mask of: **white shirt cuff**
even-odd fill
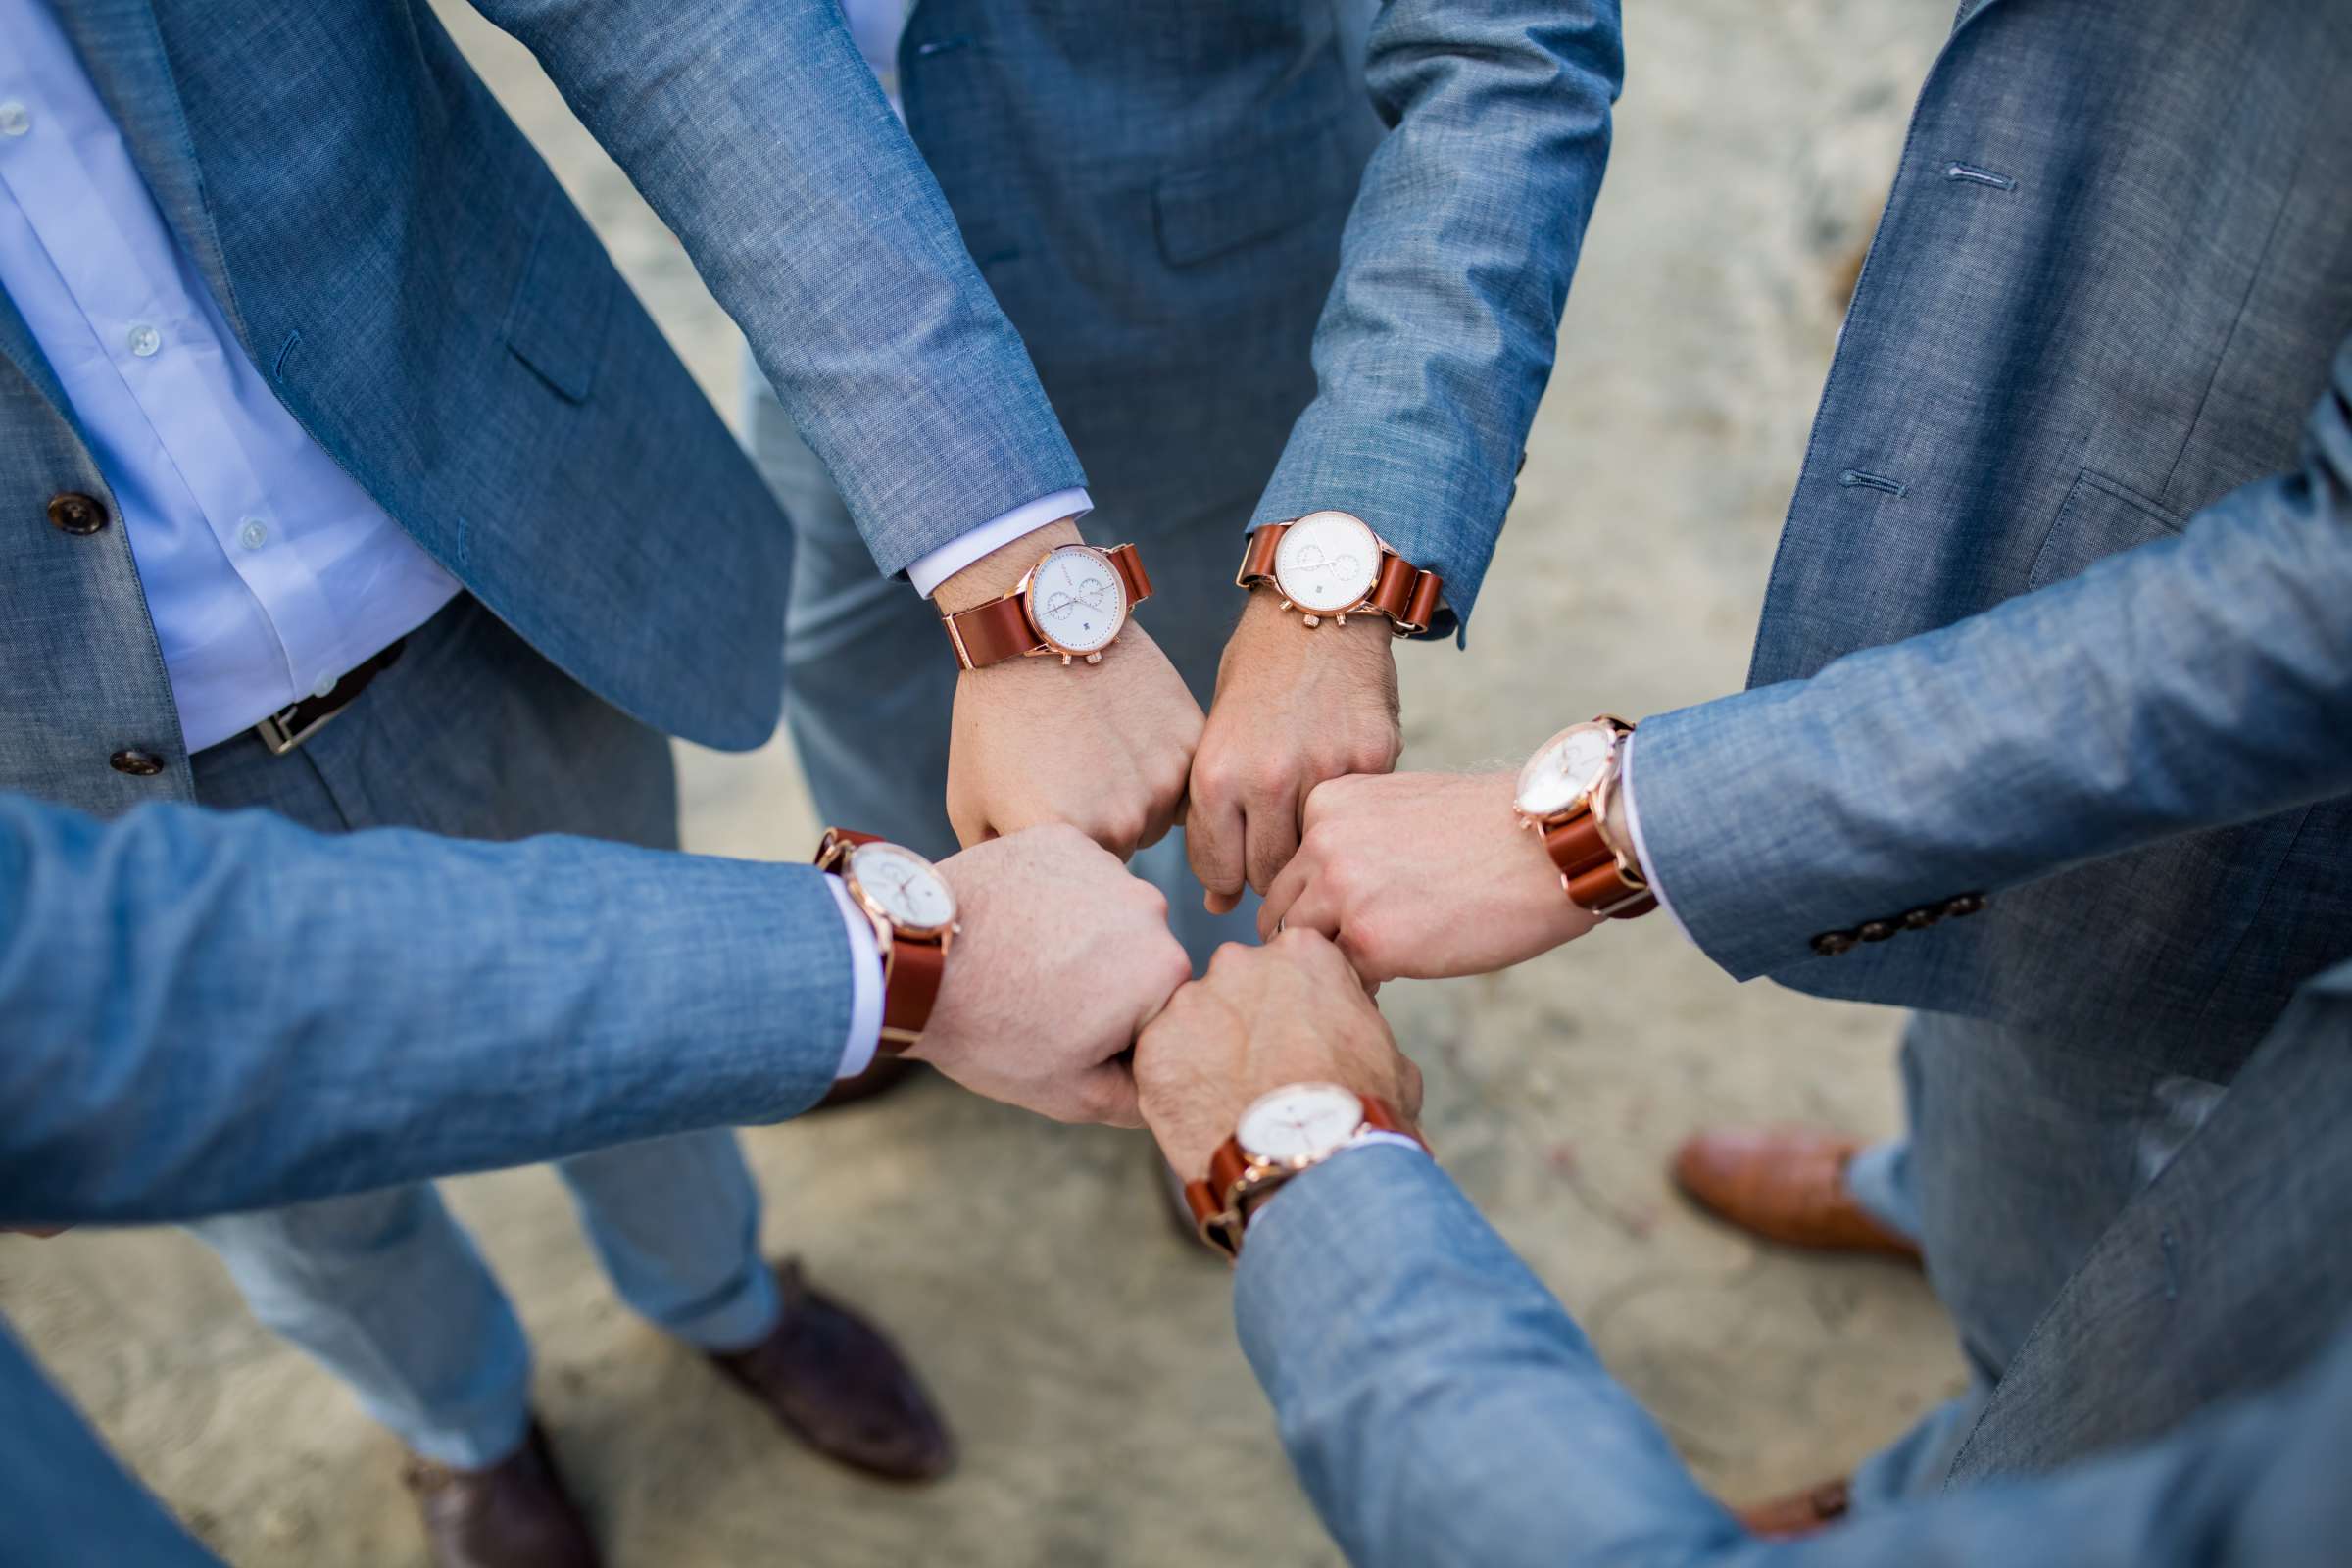
[[[1626,824],[1641,872],[1664,912],[1686,940],[1693,941],[1688,928],[1674,908],[1665,889],[1655,873],[1643,837],[1635,787],[1635,757],[1639,732],[1627,740],[1620,770],[1622,803],[1625,808]]]
[[[921,596],[928,599],[942,582],[994,551],[1037,529],[1066,518],[1082,516],[1093,510],[1091,498],[1084,488],[1070,488],[1043,496],[988,521],[913,561],[906,569],[909,580]]]
[[[872,1062],[877,1052],[882,1021],[884,977],[872,920],[851,896],[838,875],[826,878],[842,914],[848,937],[853,976],[852,1018],[835,1078],[848,1079],[862,1073]]]

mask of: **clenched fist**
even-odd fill
[[[1513,808],[1514,775],[1399,774],[1331,780],[1307,798],[1302,845],[1266,897],[1260,912],[1261,936],[1280,929],[1315,931],[1335,941],[1366,981],[1443,977],[1495,971],[1532,957],[1590,930],[1596,918],[1570,901],[1540,837],[1522,827]]]
[[[1245,884],[1264,894],[1299,846],[1300,809],[1312,790],[1326,780],[1352,774],[1386,774],[1394,767],[1401,745],[1393,633],[1386,618],[1371,613],[1308,628],[1270,592],[1252,592],[1222,658],[1211,712],[1192,764],[1187,853],[1213,913],[1233,908]]]
[[[1140,1126],[1132,1073],[1121,1055],[1190,971],[1189,959],[1167,928],[1165,897],[1074,828],[1050,824],[977,845],[939,863],[956,898],[960,930],[948,956],[942,987],[921,1042],[907,1052],[975,1092],[1059,1120]]]
[[[1346,959],[1329,942],[1311,933],[1290,930],[1260,949],[1228,944],[1217,951],[1204,977],[1179,989],[1138,1042],[1134,1066],[1143,1115],[1172,1168],[1189,1180],[1206,1175],[1211,1155],[1252,1102],[1274,1089],[1299,1082],[1332,1082],[1386,1102],[1409,1124],[1418,1118],[1422,1092],[1420,1071],[1396,1048],[1389,1028]]]
[[[1193,752],[1200,736],[1203,716],[1181,677],[1149,634],[1132,619],[1097,664],[1064,665],[1058,660],[1015,658],[959,674],[954,708],[947,803],[952,827],[966,847],[1047,822],[1067,822],[1122,859],[1164,836],[1182,817]],[[1080,541],[1074,524],[1064,522],[1031,533],[956,574],[934,596],[942,612],[956,612],[1001,596],[1052,547]]]

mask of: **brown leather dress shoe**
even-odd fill
[[[1844,1181],[1845,1168],[1862,1146],[1855,1140],[1805,1129],[1709,1129],[1692,1136],[1678,1151],[1672,1168],[1676,1183],[1702,1206],[1742,1229],[1776,1242],[1816,1250],[1884,1253],[1919,1262],[1917,1245],[1875,1220],[1853,1199]]]
[[[565,1488],[542,1429],[534,1420],[525,1441],[514,1454],[486,1468],[466,1471],[412,1456],[403,1479],[417,1500],[436,1568],[598,1568],[599,1554],[585,1522]]]
[[[783,1298],[783,1314],[768,1338],[744,1351],[710,1354],[711,1361],[806,1444],[840,1462],[892,1480],[920,1481],[942,1476],[954,1462],[954,1442],[919,1382],[885,1333],[806,1284],[796,1259],[785,1259],[774,1269]]]
[[[1844,1478],[1822,1483],[1802,1491],[1735,1510],[1736,1516],[1752,1534],[1770,1539],[1793,1539],[1814,1534],[1846,1515],[1849,1503],[1848,1487]]]

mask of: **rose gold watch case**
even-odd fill
[[[1378,585],[1382,559],[1396,552],[1362,519],[1345,512],[1328,510],[1306,514],[1291,523],[1282,544],[1275,552],[1273,578],[1285,609],[1298,609],[1307,627],[1317,626],[1323,616],[1330,616],[1336,624],[1345,625],[1348,615],[1372,610],[1371,595]],[[1370,558],[1361,590],[1346,602],[1318,605],[1305,602],[1282,577],[1282,548],[1298,536],[1297,531],[1310,524],[1335,523],[1359,533]]]
[[[1025,658],[1058,657],[1064,666],[1076,662],[1099,665],[1104,653],[1118,642],[1134,612],[1123,578],[1107,551],[1081,542],[1056,546],[1045,554],[1020,579],[1012,591],[1019,596],[1025,615],[1043,645],[1029,650]],[[1094,559],[1107,575],[1112,591],[1119,595],[1118,627],[1101,646],[1091,650],[1075,649],[1056,640],[1045,628],[1044,620],[1034,602],[1034,579],[1054,558],[1076,552]]]
[[[1351,614],[1383,615],[1396,637],[1410,637],[1427,631],[1441,600],[1443,581],[1437,574],[1418,569],[1362,518],[1337,509],[1325,509],[1286,522],[1261,524],[1250,531],[1235,585],[1249,591],[1264,585],[1278,593],[1282,611],[1298,611],[1304,628],[1316,628],[1327,618],[1343,626]],[[1338,518],[1362,531],[1373,548],[1374,567],[1369,585],[1352,603],[1323,608],[1301,603],[1280,579],[1278,568],[1281,550],[1296,528],[1324,517]]]
[[[1537,748],[1524,765],[1514,791],[1513,809],[1521,826],[1534,833],[1548,855],[1557,855],[1552,836],[1575,819],[1588,814],[1606,858],[1593,861],[1596,866],[1612,862],[1625,896],[1601,907],[1589,905],[1577,895],[1574,875],[1565,867],[1558,872],[1563,894],[1601,918],[1638,915],[1655,906],[1654,896],[1620,824],[1609,818],[1609,800],[1634,724],[1615,714],[1603,713],[1592,719],[1565,727]],[[1608,748],[1589,786],[1565,805],[1540,814],[1523,806],[1528,772],[1573,734],[1597,729],[1608,737]]]
[[[946,921],[929,926],[900,925],[876,897],[869,892],[856,870],[860,856],[875,849],[906,857],[928,869],[947,893],[952,907],[956,905],[955,890],[939,872],[936,863],[906,848],[885,840],[869,844],[851,845],[840,858],[839,873],[847,890],[867,913],[896,934],[918,940],[939,939],[944,949],[960,930],[958,908]]]

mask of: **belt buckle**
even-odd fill
[[[297,749],[341,711],[341,708],[331,709],[304,723],[295,722],[304,705],[299,702],[264,718],[254,728],[268,751],[273,756],[282,757]]]

